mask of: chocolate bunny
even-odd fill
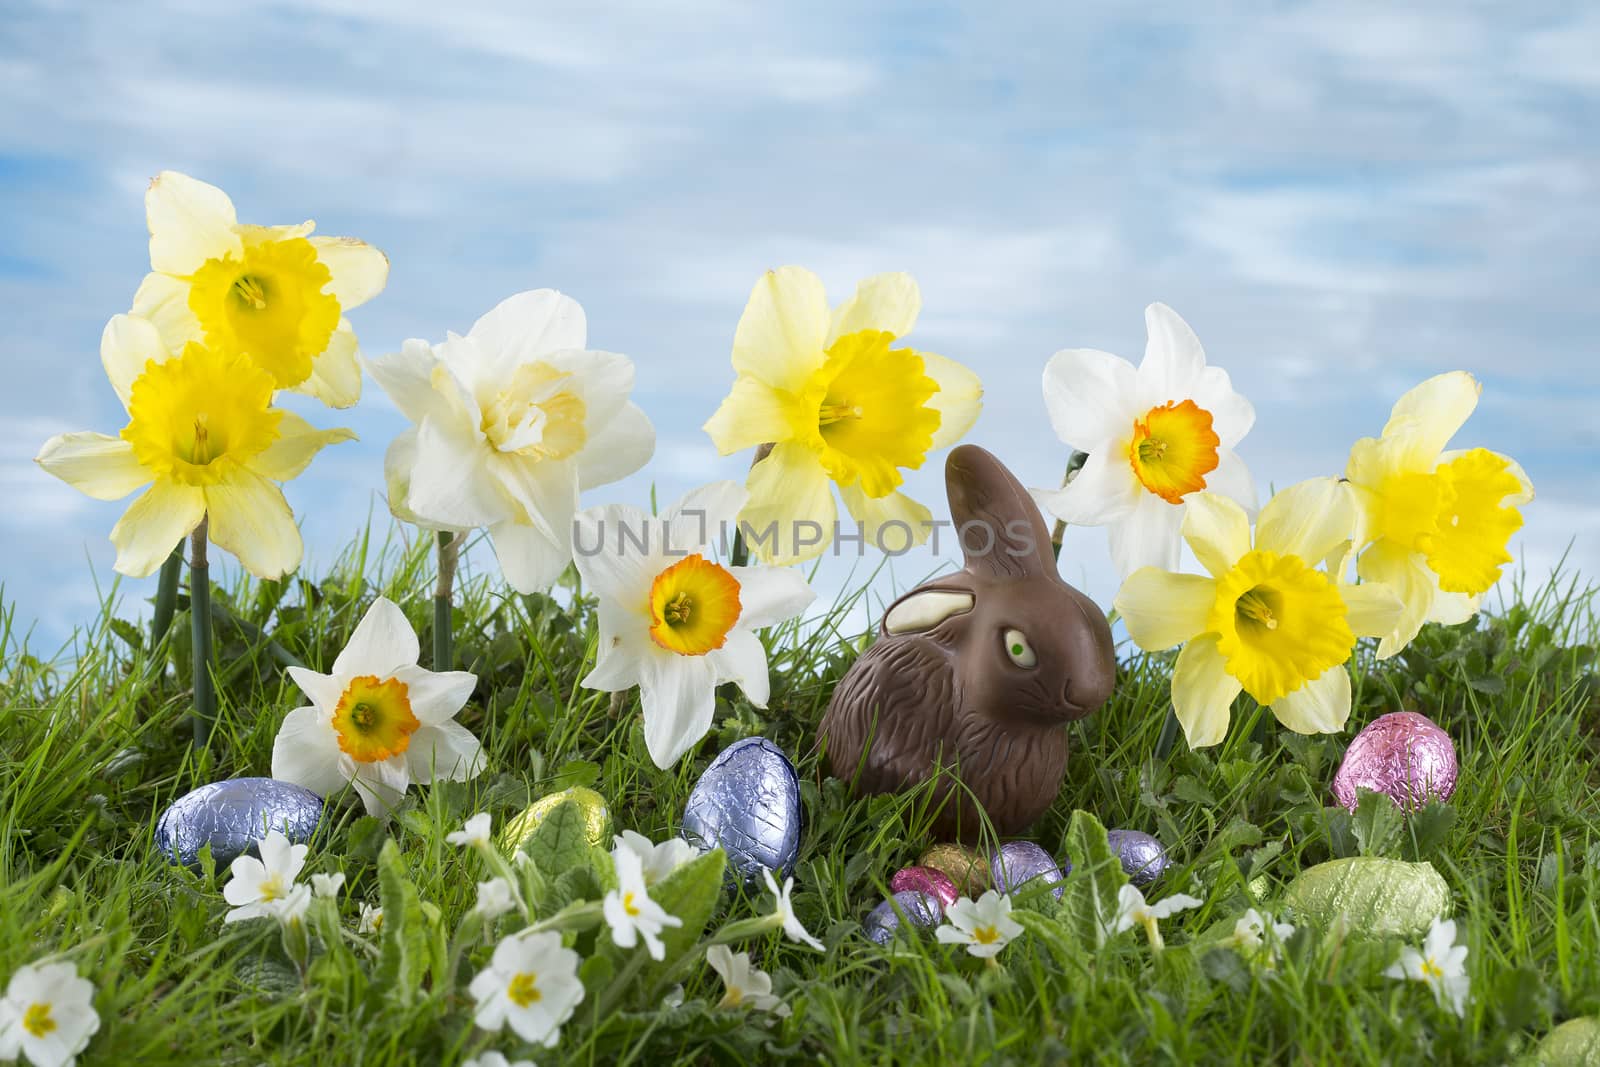
[[[949,453],[945,473],[951,513],[966,561],[963,570],[932,580],[897,599],[884,614],[878,640],[856,661],[837,686],[819,730],[832,772],[867,793],[898,792],[928,779],[938,767],[956,774],[981,804],[999,834],[1016,834],[1049,808],[1059,791],[1069,749],[1065,724],[1093,712],[1111,695],[1115,674],[1113,643],[1105,615],[1092,601],[1060,579],[1041,514],[1027,491],[996,457],[977,446],[963,445]],[[971,796],[945,778],[938,787],[935,830],[941,837],[976,840],[981,826]]]

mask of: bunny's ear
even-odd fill
[[[974,574],[1013,578],[1050,575],[1057,576],[1057,569],[1049,554],[1049,534],[1038,507],[1026,489],[996,457],[978,446],[967,444],[953,449],[946,460],[946,481],[951,513],[966,561],[966,568]]]

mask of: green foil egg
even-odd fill
[[[1326,930],[1343,914],[1352,936],[1420,938],[1433,922],[1451,910],[1451,893],[1442,876],[1427,862],[1414,863],[1373,857],[1352,857],[1323,863],[1303,871],[1285,890],[1283,900],[1301,921]]]
[[[503,851],[512,852],[520,850],[529,841],[544,818],[557,807],[568,801],[575,803],[582,812],[587,837],[591,844],[604,847],[608,845],[612,832],[611,818],[605,799],[594,790],[579,785],[540,798],[506,824],[498,839]]]
[[[1600,1063],[1600,1017],[1590,1016],[1571,1019],[1552,1030],[1535,1048],[1526,1063],[1552,1067],[1597,1067]]]
[[[919,866],[930,867],[943,873],[951,879],[960,894],[974,898],[989,886],[990,870],[988,861],[976,850],[956,843],[940,843],[932,846],[925,851],[917,862]]]

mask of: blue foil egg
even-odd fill
[[[248,851],[271,830],[280,830],[292,843],[307,843],[317,829],[323,810],[323,798],[301,786],[269,778],[247,777],[226,780],[202,786],[175,800],[161,815],[155,829],[155,843],[174,862],[189,866],[198,864],[201,847],[209,843],[215,864],[220,870]]]
[[[713,760],[692,790],[685,807],[680,836],[701,850],[721,847],[727,855],[730,879],[750,884],[760,882],[763,869],[772,870],[779,879],[792,873],[799,852],[802,812],[797,773],[786,755],[767,739],[747,738],[729,746]]]
[[[1135,885],[1146,885],[1152,882],[1166,870],[1170,861],[1163,845],[1156,837],[1139,831],[1120,829],[1112,829],[1107,832],[1108,842],[1112,850],[1118,857],[1125,872]]]
[[[938,899],[927,892],[909,890],[896,893],[876,906],[862,922],[862,932],[868,939],[879,945],[888,945],[902,925],[902,913],[912,929],[929,929],[938,925],[943,919],[943,909]]]
[[[1013,893],[1035,878],[1046,878],[1049,885],[1055,885],[1054,894],[1059,901],[1063,891],[1059,885],[1066,877],[1051,855],[1038,845],[1028,841],[1005,842],[991,857],[990,867],[994,887],[1002,893]]]

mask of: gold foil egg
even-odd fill
[[[604,847],[608,844],[612,831],[611,817],[605,799],[594,790],[579,785],[542,797],[508,822],[500,834],[500,847],[506,851],[516,851],[522,849],[548,814],[563,803],[570,801],[576,804],[582,812],[587,839],[592,844]]]
[[[986,888],[990,879],[989,865],[986,859],[974,849],[955,843],[940,843],[932,846],[925,851],[918,861],[918,866],[934,868],[949,877],[959,893],[968,896],[976,896]]]

